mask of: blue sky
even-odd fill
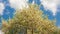
[[[44,13],[45,14],[50,15],[47,17],[51,20],[53,20],[55,17],[57,21],[56,24],[58,26],[60,26],[60,7],[59,3],[56,7],[56,11],[54,12],[54,10],[50,9],[51,7],[48,6],[46,10],[45,7],[42,2],[40,1],[42,0],[34,0],[35,4],[41,5],[40,4],[42,3],[41,7],[40,8]],[[10,6],[10,1],[6,0],[0,0],[0,3],[3,3],[4,4],[4,8],[2,16],[0,13],[0,17],[1,15],[0,20],[1,23],[1,18],[5,19],[6,20],[8,20],[8,18],[12,18],[14,14],[15,10],[14,6],[13,5],[12,3]],[[32,4],[33,2],[33,0],[28,0],[28,2]],[[56,15],[53,15],[53,13],[54,13]],[[19,7],[21,8],[20,4]],[[53,4],[55,5],[54,2]],[[55,9],[54,7],[53,9]],[[11,1],[12,1],[13,0],[11,0]],[[22,3],[23,3],[23,2],[22,1]],[[46,6],[47,6],[47,5],[46,4]],[[53,5],[52,4],[52,6],[53,6]],[[12,7],[11,8],[11,6],[12,6]],[[49,7],[50,8],[48,8],[48,7]]]

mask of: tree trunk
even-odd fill
[[[25,28],[25,33],[23,34],[27,34],[27,28]]]
[[[32,34],[33,34],[33,27],[32,29]]]

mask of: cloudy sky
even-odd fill
[[[48,15],[49,19],[53,20],[55,17],[57,21],[56,24],[58,26],[60,26],[60,7],[59,0],[0,0],[0,17],[1,15],[0,20],[1,23],[1,18],[5,19],[8,20],[8,18],[12,18],[16,9],[23,9],[23,7],[29,8],[28,7],[28,3],[32,3],[31,4],[34,2],[36,4],[40,5],[41,3],[41,5],[40,9],[45,13],[43,14],[48,14],[49,16]]]
[[[41,5],[40,9],[44,12],[44,14],[50,15],[48,16],[50,20],[53,20],[55,17],[57,21],[56,20],[56,24],[59,28],[60,26],[60,0],[0,0],[0,25],[1,23],[1,18],[6,19],[4,20],[8,20],[8,18],[12,18],[16,9],[23,9],[23,7],[29,8],[28,7],[28,3],[32,3],[30,4],[34,3],[38,5],[42,4]],[[0,34],[2,33],[0,30],[1,33]]]

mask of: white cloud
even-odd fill
[[[28,7],[27,1],[29,0],[9,0],[9,1],[11,5],[11,7],[15,8],[16,9],[22,9],[24,7]]]
[[[5,8],[3,3],[0,3],[0,15],[3,15],[3,12],[4,8]]]
[[[55,15],[56,14],[57,6],[58,1],[56,0],[41,0],[41,2],[45,9],[48,10],[48,9],[52,11],[53,15]]]

